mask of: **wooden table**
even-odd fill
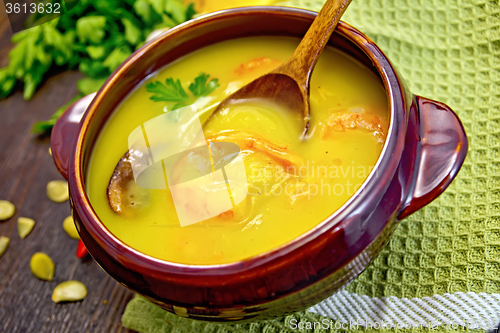
[[[132,293],[112,279],[91,259],[84,262],[75,256],[77,241],[70,238],[62,228],[62,220],[70,214],[69,202],[58,204],[50,201],[46,195],[46,186],[49,181],[61,178],[48,152],[49,137],[40,138],[30,133],[32,125],[37,121],[47,119],[56,109],[70,100],[77,92],[75,82],[82,75],[77,72],[66,72],[51,77],[37,92],[30,102],[23,101],[21,90],[5,100],[0,100],[0,200],[8,200],[16,206],[16,214],[9,220],[0,222],[0,234],[9,237],[11,241],[9,248],[0,261],[0,332],[8,333],[29,332],[55,332],[59,333],[70,332],[132,332],[121,326],[121,316],[127,303],[132,298]],[[88,295],[82,302],[62,304],[56,304],[51,301],[52,290],[60,282],[72,279],[81,281],[88,287]],[[56,264],[56,272],[53,282],[40,281],[33,276],[29,267],[30,257],[36,252],[46,252]],[[11,47],[10,38],[12,34],[6,18],[0,13],[0,68],[8,63],[7,54]],[[16,222],[19,216],[32,218],[37,222],[31,234],[22,241],[17,232]],[[1,2],[0,11],[4,13]]]

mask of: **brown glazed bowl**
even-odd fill
[[[390,107],[390,125],[387,140],[374,170],[359,191],[337,211],[308,232],[276,249],[242,261],[218,265],[187,265],[163,261],[144,254],[126,245],[110,233],[93,210],[85,191],[86,171],[94,142],[113,110],[139,82],[158,69],[192,51],[217,42],[240,37],[260,35],[303,36],[315,17],[315,12],[281,7],[248,7],[223,11],[204,16],[171,29],[137,51],[119,67],[95,96],[89,96],[71,106],[59,120],[53,129],[51,146],[55,162],[62,175],[68,179],[73,213],[81,238],[96,262],[111,276],[130,289],[166,309],[179,315],[202,320],[221,321],[271,318],[306,308],[324,299],[357,277],[378,254],[399,221],[429,203],[442,193],[456,175],[466,156],[468,145],[463,126],[453,111],[446,105],[412,94],[384,54],[368,37],[347,24],[340,22],[329,43],[359,60],[376,73],[385,87]]]

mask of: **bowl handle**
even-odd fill
[[[415,95],[417,106],[417,148],[415,152],[415,166],[411,176],[409,191],[398,216],[398,220],[403,219],[431,202],[445,190],[456,176],[465,159],[468,148],[468,141],[462,124],[456,114],[445,104]]]
[[[95,96],[95,92],[80,99],[74,103],[62,114],[53,127],[51,134],[51,148],[53,159],[58,170],[65,179],[68,179],[68,170],[70,154],[73,148],[79,129],[81,120],[87,108]]]

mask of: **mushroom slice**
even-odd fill
[[[132,167],[132,161],[139,156],[134,156],[141,153],[133,150],[128,150],[120,160],[116,166],[107,189],[108,200],[111,207],[116,213],[126,216],[134,216],[139,211],[148,206],[150,202],[149,191],[138,186],[135,182]]]

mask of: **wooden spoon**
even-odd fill
[[[308,131],[310,118],[309,87],[311,75],[319,57],[346,9],[352,0],[327,0],[293,54],[281,65],[272,71],[252,81],[224,99],[218,106],[212,115],[228,104],[243,100],[257,98],[268,98],[284,105],[293,111],[302,112],[304,119],[304,130],[302,134],[302,138],[306,137]]]

